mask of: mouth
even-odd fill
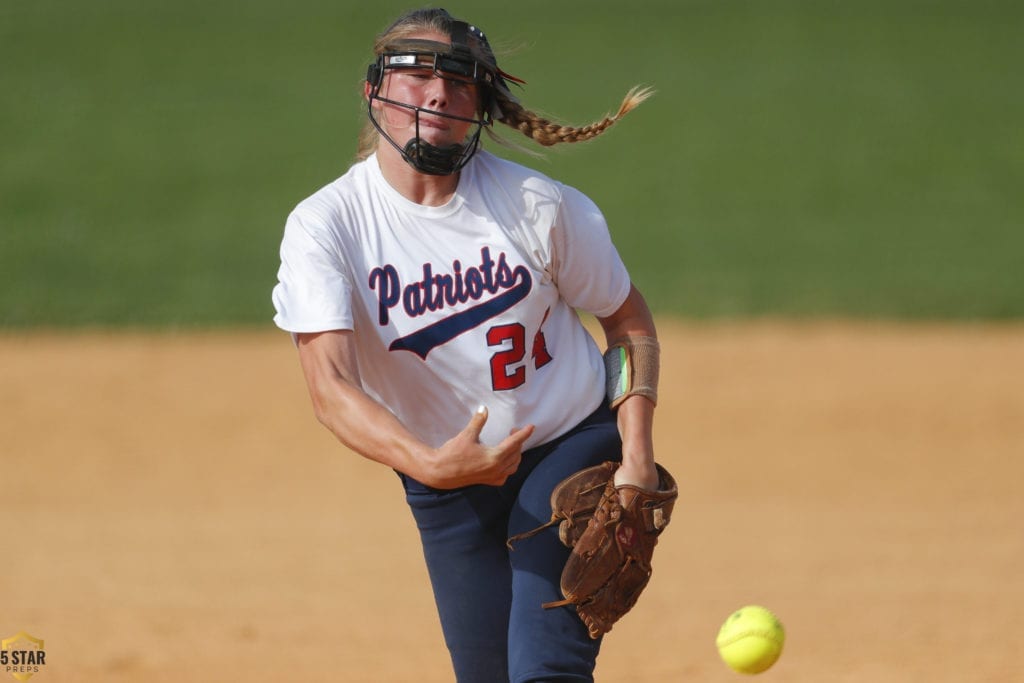
[[[437,130],[446,131],[450,130],[450,124],[441,117],[423,112],[421,112],[419,118],[419,124],[421,128],[427,128]]]

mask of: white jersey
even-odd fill
[[[478,406],[485,405],[490,413],[480,441],[493,446],[516,428],[533,423],[536,427],[526,449],[560,436],[590,414],[604,398],[604,369],[600,351],[577,317],[575,308],[603,318],[615,312],[628,296],[631,282],[598,208],[582,193],[522,166],[480,150],[461,172],[457,192],[445,206],[431,207],[410,202],[385,181],[375,155],[352,166],[346,174],[300,203],[288,217],[281,249],[281,265],[273,295],[277,326],[293,333],[351,329],[356,336],[359,370],[364,390],[391,410],[406,427],[433,448],[439,446],[463,429]]]

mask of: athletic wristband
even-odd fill
[[[627,337],[611,344],[603,356],[606,372],[606,393],[612,410],[616,408],[630,395],[642,395],[657,405],[657,393],[660,364],[660,345],[655,337]]]

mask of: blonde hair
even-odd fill
[[[499,122],[516,130],[543,146],[550,146],[561,143],[571,143],[587,141],[603,133],[624,116],[655,93],[651,88],[637,86],[630,89],[622,101],[617,112],[612,116],[606,116],[599,121],[580,127],[571,126],[551,121],[523,107],[517,103],[502,99],[499,94],[498,105],[503,115]]]
[[[636,86],[627,92],[616,113],[584,126],[572,126],[550,120],[528,109],[509,97],[499,88],[491,88],[501,115],[494,120],[522,133],[535,142],[545,147],[563,143],[573,143],[587,141],[602,134],[615,123],[655,93],[651,88]],[[433,31],[447,35],[451,34],[451,18],[444,10],[423,9],[407,12],[376,38],[374,54],[378,56],[393,42],[421,32]],[[365,121],[359,135],[356,161],[364,160],[377,149],[380,139],[378,131],[369,121]],[[518,148],[504,140],[493,129],[492,125],[486,128],[489,136],[497,142]]]

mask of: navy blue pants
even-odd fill
[[[538,527],[551,518],[550,494],[560,480],[586,467],[621,458],[621,443],[614,416],[604,405],[575,428],[558,439],[525,452],[519,470],[500,487],[478,485],[452,490],[436,490],[401,474],[407,497],[419,530],[445,640],[451,655],[458,683],[518,683],[556,681],[591,681],[601,641],[592,639],[572,606],[544,610],[542,603],[561,599],[560,576],[570,551],[559,540],[556,526],[517,543],[510,552],[505,543],[510,536]]]

